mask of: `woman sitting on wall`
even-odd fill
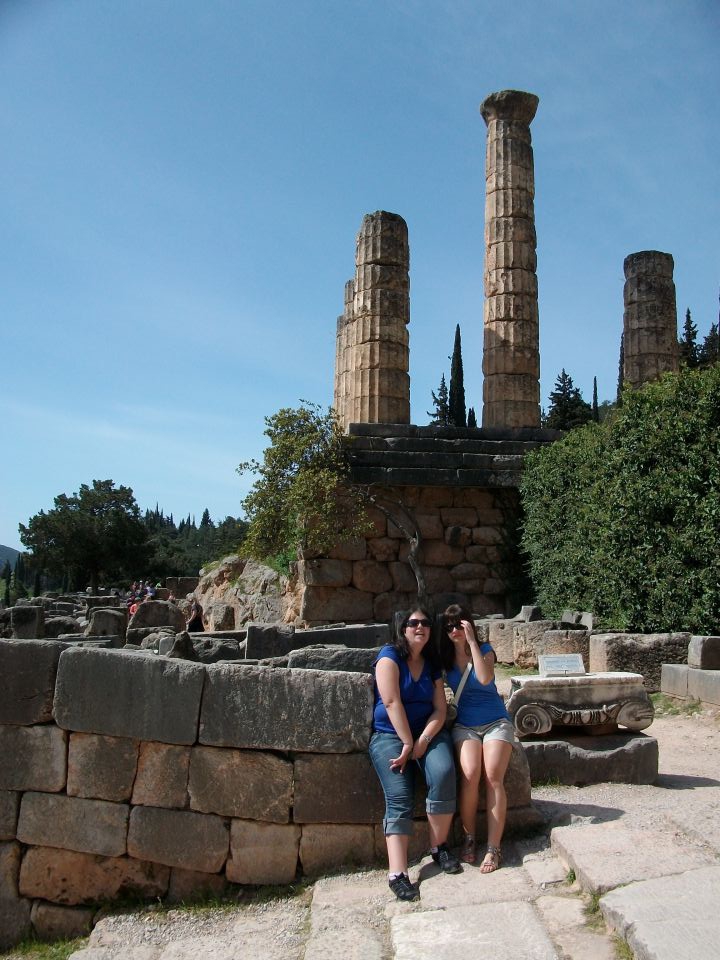
[[[461,773],[459,806],[464,835],[461,857],[462,862],[474,863],[476,859],[475,831],[480,778],[485,767],[487,824],[487,850],[480,868],[482,873],[491,873],[499,867],[501,860],[500,844],[505,824],[507,802],[504,780],[515,740],[514,729],[495,684],[495,653],[489,643],[479,643],[472,616],[466,608],[453,604],[442,614],[439,641],[440,658],[451,689],[457,691],[465,672],[469,674],[457,702],[457,718],[452,733]]]
[[[448,848],[447,839],[456,806],[456,779],[450,735],[444,728],[446,701],[435,645],[430,642],[432,621],[426,610],[416,609],[411,613],[396,617],[396,630],[394,640],[382,648],[375,663],[375,703],[373,717],[373,732],[369,748],[370,757],[382,785],[386,806],[383,824],[389,859],[389,886],[399,900],[416,900],[419,896],[418,887],[410,882],[408,874],[408,849],[413,827],[414,786],[417,770],[424,776],[427,786],[426,806],[432,856],[443,872],[456,873],[463,868]]]

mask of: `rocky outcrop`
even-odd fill
[[[203,618],[206,630],[236,630],[251,621],[266,623],[288,622],[294,618],[291,600],[287,597],[288,579],[271,568],[254,561],[232,555],[225,558],[218,564],[200,571],[201,577],[194,595],[203,608]]]

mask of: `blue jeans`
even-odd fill
[[[413,831],[412,817],[414,804],[415,778],[419,770],[425,778],[427,789],[426,810],[428,814],[445,814],[454,813],[456,809],[456,778],[451,737],[448,731],[442,730],[429,744],[424,756],[419,760],[408,760],[402,773],[391,771],[389,761],[399,756],[402,750],[402,743],[395,733],[374,732],[369,747],[370,759],[378,775],[385,796],[386,806],[383,824],[385,835],[411,835]]]

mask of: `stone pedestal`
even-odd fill
[[[674,260],[670,254],[654,251],[644,251],[628,255],[624,261],[624,350],[623,373],[624,381],[635,389],[667,372],[679,370],[679,359],[675,286],[673,279]]]
[[[536,427],[540,425],[538,295],[536,268],[536,236],[534,220],[534,169],[530,127],[539,101],[537,96],[520,91],[507,90],[489,95],[479,107],[488,128],[486,158],[484,351],[483,356],[483,427]]]

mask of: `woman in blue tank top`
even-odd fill
[[[516,739],[513,726],[495,684],[494,670],[496,657],[490,643],[480,644],[471,613],[463,607],[454,603],[443,612],[438,640],[441,661],[449,685],[456,693],[466,670],[468,674],[457,704],[457,720],[451,731],[461,774],[459,806],[464,835],[461,857],[462,862],[474,863],[476,858],[475,834],[480,776],[485,770],[488,846],[480,868],[482,873],[491,873],[499,867],[501,859],[500,843],[505,824],[507,803],[504,779]]]

